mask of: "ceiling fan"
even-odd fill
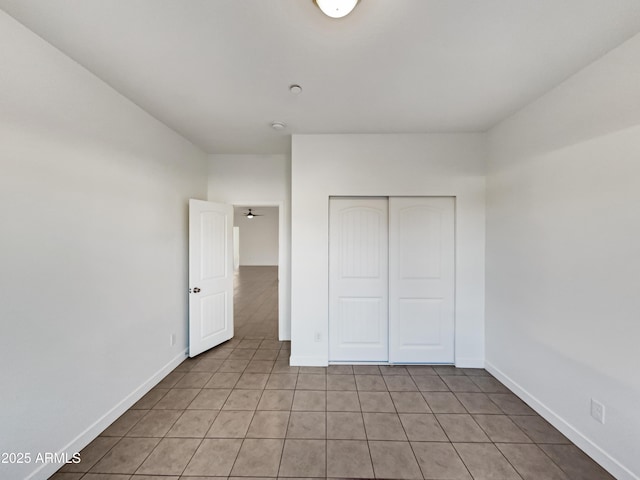
[[[253,213],[251,208],[249,208],[247,213],[242,214],[246,217],[246,218],[251,219],[258,216],[264,216],[262,215]]]

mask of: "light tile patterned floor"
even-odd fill
[[[56,480],[164,480],[218,478],[373,478],[450,480],[513,479],[536,480],[603,480],[611,477],[487,372],[480,369],[459,369],[448,366],[331,366],[327,368],[289,367],[289,343],[274,341],[277,322],[277,305],[274,314],[273,273],[257,267],[262,279],[245,282],[256,295],[240,298],[240,336],[196,358],[186,360],[81,452],[83,462],[66,466],[52,478]],[[260,309],[250,302],[262,304],[272,332],[260,324]]]

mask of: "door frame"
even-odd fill
[[[288,213],[285,208],[285,201],[279,201],[259,200],[247,201],[233,201],[227,202],[234,207],[246,208],[263,207],[278,207],[278,320],[278,337],[280,341],[291,341],[290,297],[290,287],[289,280],[290,276],[289,245],[289,226]]]

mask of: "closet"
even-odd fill
[[[455,322],[454,311],[455,283],[454,279],[455,215],[455,199],[451,197],[330,197],[329,210],[329,362],[425,363],[453,363]]]

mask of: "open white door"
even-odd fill
[[[193,357],[233,337],[234,330],[233,321],[233,207],[229,205],[190,199],[189,204],[189,356]]]

